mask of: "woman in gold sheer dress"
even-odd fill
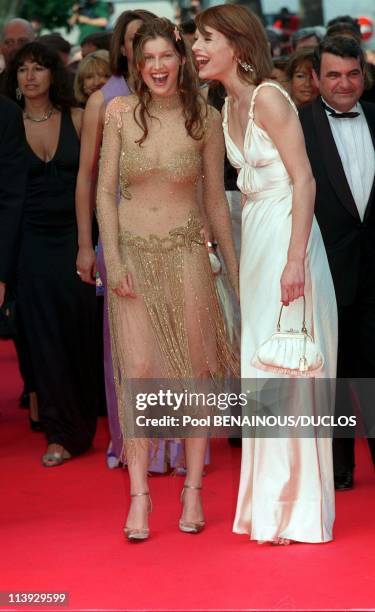
[[[134,437],[135,407],[125,390],[127,382],[136,379],[202,379],[223,376],[229,370],[237,372],[237,360],[228,347],[225,328],[219,307],[202,230],[199,197],[201,183],[205,211],[221,249],[232,285],[237,290],[238,272],[223,181],[224,144],[219,113],[200,98],[190,53],[178,29],[166,19],[156,19],[141,27],[134,39],[134,64],[138,73],[136,95],[116,98],[107,106],[98,185],[97,209],[109,285],[112,289],[109,302],[112,349],[121,423],[129,464],[131,502],[125,532],[129,540],[145,539],[149,536],[148,513],[150,503],[147,479],[148,444],[146,440]],[[187,473],[183,492],[183,512],[179,525],[182,531],[195,534],[203,528],[204,522],[200,494],[206,439],[197,437],[185,440]],[[115,200],[120,184],[120,204]]]

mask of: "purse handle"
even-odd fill
[[[306,325],[305,317],[306,313],[306,302],[304,294],[303,297],[303,304],[304,302],[303,311],[303,320],[302,325],[301,332],[306,334],[308,333]],[[282,304],[280,310],[280,312],[277,325],[277,331],[280,332],[281,326],[281,319],[284,306],[284,304]]]

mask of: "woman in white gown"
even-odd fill
[[[221,81],[228,94],[223,111],[223,125],[228,157],[238,171],[238,185],[243,195],[240,271],[240,294],[242,325],[241,350],[241,375],[243,379],[251,379],[258,389],[276,374],[256,369],[252,363],[256,351],[275,331],[281,301],[285,305],[285,328],[301,328],[302,302],[299,297],[306,296],[306,325],[320,347],[325,359],[324,368],[317,373],[320,378],[334,378],[336,374],[337,342],[337,315],[334,288],[320,231],[313,214],[315,187],[295,106],[284,89],[268,79],[272,69],[266,37],[262,25],[254,14],[243,6],[221,5],[209,8],[197,17],[197,35],[193,49],[199,68],[199,78]],[[331,442],[330,438],[314,436],[299,438],[243,438],[241,473],[234,532],[249,534],[251,539],[288,545],[291,541],[310,542],[326,542],[331,540],[334,517],[334,493]],[[308,415],[322,410],[320,399],[332,403],[334,394],[319,395],[319,386],[310,378],[309,394],[305,392],[302,401],[297,391],[292,398],[293,409]]]

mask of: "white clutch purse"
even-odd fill
[[[252,361],[252,365],[256,368],[278,374],[292,376],[313,377],[324,366],[324,358],[318,346],[308,332],[306,327],[305,316],[306,306],[305,297],[303,296],[304,303],[303,314],[303,319],[301,331],[291,329],[289,330],[281,331],[281,320],[283,309],[283,304],[281,307],[276,332],[257,349]]]

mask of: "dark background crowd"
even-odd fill
[[[0,50],[0,91],[4,92],[5,72],[10,59],[22,44],[36,39],[47,44],[58,52],[69,73],[72,85],[77,74],[74,94],[77,102],[84,107],[89,94],[97,88],[102,86],[104,80],[109,78],[109,57],[105,52],[109,52],[113,30],[114,5],[110,2],[95,0],[82,0],[72,5],[70,0],[66,3],[58,3],[60,7],[58,11],[53,0],[43,3],[43,7],[29,0],[21,5],[20,17],[26,21],[9,21],[5,23],[2,32]],[[368,64],[367,69],[367,86],[364,99],[375,101],[371,89],[375,74],[375,52],[372,48],[371,24],[361,18],[344,15],[339,15],[325,24],[305,25],[306,21],[312,20],[313,14],[307,19],[291,12],[286,8],[282,8],[279,13],[266,15],[261,14],[261,3],[254,3],[253,10],[258,8],[265,26],[274,62],[274,78],[288,89],[297,105],[305,104],[312,101],[318,93],[311,79],[312,55],[313,49],[327,36],[342,35],[351,37],[364,47]],[[194,17],[201,9],[200,0],[192,0],[188,6],[175,5],[175,22],[179,24],[187,38],[193,40],[195,30]],[[92,56],[91,61],[81,62],[85,57],[96,51],[102,51],[98,56]],[[76,33],[76,44],[70,43],[72,27]],[[87,85],[89,79],[85,79],[86,72],[90,74],[91,82]],[[65,31],[67,38],[61,32]],[[86,86],[87,92],[83,91]]]

